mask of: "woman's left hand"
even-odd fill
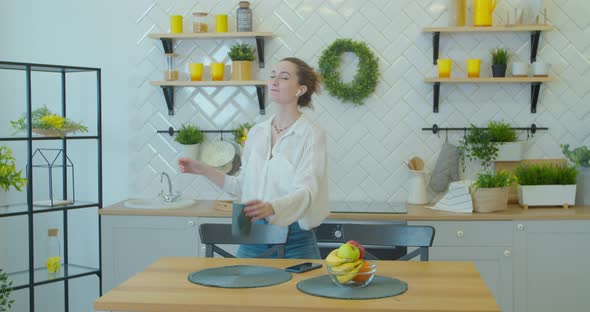
[[[274,210],[271,204],[267,202],[264,202],[260,200],[253,200],[246,202],[246,207],[244,208],[245,216],[250,217],[252,222],[266,218],[266,217],[274,215]]]

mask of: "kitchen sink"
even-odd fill
[[[160,198],[142,198],[138,199],[130,199],[124,202],[122,206],[129,208],[152,209],[168,209],[181,208],[190,206],[194,204],[194,200],[188,199],[178,199],[172,202],[167,202]]]

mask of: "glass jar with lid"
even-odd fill
[[[197,13],[193,13],[193,32],[196,33],[204,33],[208,32],[208,13],[206,12],[195,12]]]
[[[240,32],[252,32],[252,10],[248,7],[250,7],[250,3],[247,1],[240,1],[239,3],[239,7],[237,10],[237,31]]]

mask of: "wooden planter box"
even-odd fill
[[[470,192],[472,196],[473,204],[473,211],[476,212],[488,213],[489,212],[502,211],[507,209],[508,198],[509,192],[509,187],[504,187],[500,188],[481,188],[477,189],[471,188]]]
[[[576,185],[536,185],[532,186],[528,185],[518,185],[519,199],[519,204],[526,209],[530,206],[562,206],[567,209],[569,205],[575,205],[576,189]]]
[[[252,80],[252,61],[233,61],[232,64],[232,80],[240,80],[244,81]]]

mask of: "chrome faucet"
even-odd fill
[[[177,192],[173,192],[171,179],[169,175],[165,172],[162,172],[160,182],[162,183],[165,177],[167,178],[168,186],[168,194],[164,193],[164,190],[161,190],[159,194],[166,202],[172,202],[179,198],[181,194]]]

